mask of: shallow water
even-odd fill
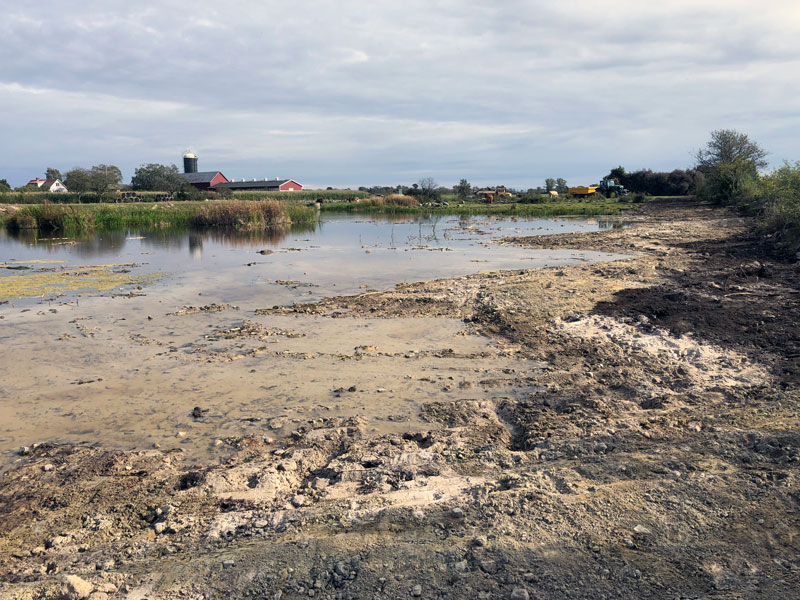
[[[616,258],[604,253],[563,250],[533,250],[490,243],[506,236],[592,231],[613,225],[601,219],[524,219],[446,216],[440,217],[422,216],[397,220],[349,215],[325,215],[317,226],[248,234],[212,230],[201,232],[152,231],[105,233],[83,239],[69,240],[33,235],[15,237],[0,231],[0,262],[40,260],[64,261],[61,266],[88,264],[137,263],[139,273],[164,272],[172,274],[161,282],[160,287],[182,287],[181,296],[193,292],[216,297],[220,302],[244,302],[257,295],[262,305],[312,300],[335,294],[356,293],[366,288],[386,289],[397,283],[426,280],[486,271],[567,264],[579,261]],[[0,267],[0,277],[21,274]],[[262,250],[272,251],[267,256],[257,253]]]
[[[516,357],[516,348],[470,332],[462,322],[452,319],[330,319],[325,317],[258,315],[255,309],[374,289],[387,289],[398,283],[503,269],[516,269],[620,258],[597,252],[541,251],[490,243],[505,236],[595,230],[604,226],[603,221],[577,220],[440,217],[398,220],[327,215],[317,227],[251,235],[165,231],[104,234],[80,240],[16,238],[0,233],[0,263],[19,261],[65,261],[51,264],[27,263],[31,270],[85,265],[135,263],[135,273],[167,272],[168,276],[129,295],[67,293],[59,297],[11,299],[0,307],[0,467],[13,464],[18,446],[50,440],[130,448],[179,448],[188,459],[199,463],[217,460],[231,450],[224,440],[244,435],[282,437],[303,423],[321,418],[361,416],[373,430],[383,433],[420,430],[434,426],[421,420],[419,409],[425,402],[494,399],[520,396],[533,390],[539,364]],[[175,314],[182,306],[214,303],[228,303],[236,306],[216,313]],[[0,268],[0,277],[18,276],[29,271]],[[194,406],[206,410],[200,418],[190,416]]]

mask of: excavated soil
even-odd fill
[[[521,364],[538,366],[528,374],[507,367],[510,383],[525,381],[524,393],[492,395],[481,381],[451,382],[473,393],[432,395],[416,417],[429,426],[385,433],[368,426],[366,417],[337,415],[306,420],[282,437],[250,436],[227,440],[233,455],[220,464],[189,465],[180,450],[125,451],[86,445],[41,444],[21,449],[23,459],[0,478],[0,597],[12,599],[79,598],[177,599],[336,598],[800,598],[800,435],[798,431],[800,360],[800,275],[797,265],[775,256],[754,235],[752,222],[724,209],[664,202],[644,206],[624,230],[505,240],[533,247],[592,249],[634,256],[624,261],[478,275],[400,286],[391,292],[329,298],[315,304],[262,308],[257,315],[302,315],[319,319],[459,318],[474,331],[514,348]],[[214,339],[237,335],[260,338],[286,334],[254,323],[212,332]],[[468,360],[490,369],[498,356],[477,354]],[[410,368],[398,354],[396,370]]]

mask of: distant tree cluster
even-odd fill
[[[183,189],[187,184],[186,180],[179,171],[176,165],[173,164],[168,166],[160,164],[150,163],[151,164],[142,165],[136,169],[131,180],[131,189],[138,191],[160,191],[164,192],[175,193]]]
[[[94,166],[89,169],[77,167],[72,169],[64,174],[63,183],[71,192],[81,195],[92,191],[100,196],[115,192],[119,189],[123,177],[120,169],[113,165],[106,165],[103,164]]]
[[[696,169],[676,169],[670,172],[661,172],[644,169],[628,173],[620,166],[611,170],[608,177],[614,179],[631,192],[648,194],[655,196],[682,196],[694,194],[699,183],[703,182],[703,175]]]

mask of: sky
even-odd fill
[[[800,159],[800,5],[797,0],[659,0],[472,1],[468,0],[320,0],[226,1],[4,0],[0,31],[0,177],[19,186],[53,166],[63,172],[77,166],[117,164],[127,182],[139,164],[178,164],[187,148],[198,154],[200,170],[221,170],[228,178],[293,178],[309,187],[411,184],[426,176],[448,186],[464,178],[476,185],[506,185],[524,189],[543,184],[545,177],[564,177],[572,186],[596,182],[613,167],[662,169],[687,168],[714,129],[732,128],[746,133],[768,151],[772,166]]]

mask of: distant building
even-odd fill
[[[60,193],[66,193],[68,190],[59,179],[42,179],[38,178],[31,180],[27,183],[27,186],[35,186],[41,190],[44,191]]]
[[[228,182],[228,180],[220,171],[209,171],[207,172],[195,172],[182,174],[186,181],[196,188],[202,190],[209,190],[220,184]]]
[[[257,191],[301,191],[304,187],[294,180],[288,179],[272,179],[256,180],[251,180],[231,181],[224,183],[215,184],[214,189],[242,190]]]
[[[198,158],[192,151],[188,151],[183,155],[184,171],[183,176],[188,183],[201,190],[223,190],[278,191],[299,191],[303,189],[302,185],[291,179],[276,179],[229,181],[220,171],[197,172],[198,164]]]

